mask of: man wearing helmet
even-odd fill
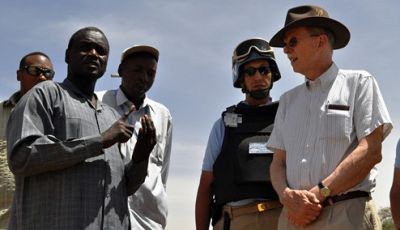
[[[267,41],[259,38],[253,38],[240,43],[234,51],[232,60],[233,74],[233,86],[242,89],[246,99],[237,104],[229,107],[222,113],[222,117],[217,120],[212,128],[204,158],[196,202],[196,229],[208,229],[210,220],[212,217],[214,229],[260,229],[276,229],[281,207],[278,197],[271,184],[269,174],[269,166],[272,159],[272,153],[266,149],[266,144],[273,127],[273,123],[278,106],[278,102],[272,103],[269,93],[274,81],[280,80],[280,73],[274,58],[274,54]]]

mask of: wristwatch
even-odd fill
[[[321,182],[319,182],[318,185],[320,194],[325,198],[329,197],[331,192],[330,189]]]

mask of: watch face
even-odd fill
[[[324,187],[320,189],[320,192],[322,196],[327,197],[330,195],[330,191],[329,188],[325,187]]]

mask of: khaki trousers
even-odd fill
[[[283,208],[279,219],[278,230],[294,230],[296,229],[313,230],[381,230],[382,228],[380,220],[374,203],[372,199],[367,197],[362,197],[338,202],[331,206],[328,206],[323,209],[319,217],[309,225],[304,228],[297,228],[289,224],[287,220],[287,209]]]
[[[249,214],[239,216],[231,218],[230,223],[230,230],[276,230],[278,226],[278,221],[282,208],[276,208],[261,212],[257,212]],[[213,230],[223,230],[224,218],[223,216],[214,226]]]

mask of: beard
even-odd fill
[[[269,91],[271,90],[267,89],[261,89],[259,90],[255,90],[247,93],[251,96],[249,97],[251,97],[258,100],[267,98],[268,96],[269,98]]]

